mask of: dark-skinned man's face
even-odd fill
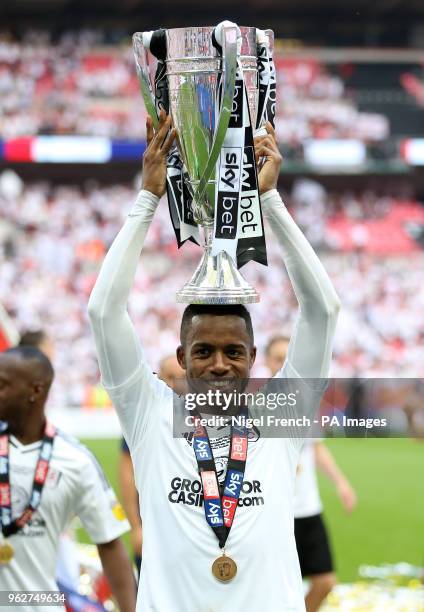
[[[18,358],[10,356],[6,354],[0,354],[0,420],[10,421],[18,417],[23,417],[25,412],[30,409],[30,405],[29,398],[36,393],[33,377],[29,371],[28,364]]]
[[[202,314],[193,317],[184,346],[179,348],[177,354],[180,365],[185,370],[189,380],[197,379],[202,381],[209,381],[207,387],[228,391],[234,387],[231,381],[248,378],[256,356],[256,349],[252,344],[243,318],[236,315],[225,315],[221,316]]]

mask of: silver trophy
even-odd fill
[[[178,149],[186,170],[185,181],[192,197],[191,210],[194,221],[203,231],[204,254],[190,281],[177,294],[177,302],[204,304],[247,304],[259,301],[259,294],[241,275],[233,258],[224,250],[212,256],[212,248],[217,181],[217,164],[226,135],[231,116],[236,83],[237,65],[242,66],[252,127],[256,127],[259,93],[256,28],[242,27],[224,23],[220,31],[220,45],[215,44],[216,27],[197,27],[170,29],[163,32],[166,42],[166,55],[163,59],[164,75],[166,75],[169,111],[177,132]],[[158,111],[157,94],[158,83],[152,71],[158,66],[149,49],[152,33],[134,33],[133,46],[142,94],[148,113],[156,124]]]

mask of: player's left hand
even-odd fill
[[[347,511],[345,512],[351,513],[355,508],[357,504],[357,497],[355,492],[347,481],[342,481],[337,487],[337,491],[338,495],[343,507]]]
[[[275,131],[270,122],[267,122],[266,127],[267,135],[263,136],[259,136],[254,139],[255,152],[256,162],[258,163],[261,157],[265,159],[263,165],[258,170],[259,193],[262,194],[277,187],[278,179],[282,162],[282,157],[276,142]]]

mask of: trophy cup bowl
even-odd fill
[[[238,60],[242,66],[252,126],[256,125],[256,118],[259,92],[258,83],[256,28],[244,27],[239,28],[234,24],[225,25],[224,21],[221,37],[222,54],[218,49],[213,38],[215,27],[192,27],[166,30],[166,74],[169,96],[169,109],[177,135],[177,144],[188,175],[188,187],[193,198],[191,208],[195,222],[203,229],[204,241],[204,254],[190,281],[177,294],[177,302],[204,304],[245,304],[259,301],[259,294],[241,275],[232,257],[225,250],[212,257],[211,250],[214,222],[215,192],[217,186],[216,165],[224,140],[231,116]],[[157,121],[154,89],[150,73],[145,33],[136,33],[133,37],[133,46],[142,93],[148,113]]]

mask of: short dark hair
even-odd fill
[[[9,349],[4,352],[5,355],[9,355],[25,361],[33,361],[36,368],[36,375],[44,379],[48,389],[54,377],[54,370],[50,360],[41,350],[34,346],[23,345],[21,346],[17,346]]]
[[[20,340],[18,346],[31,346],[39,348],[41,344],[45,341],[47,337],[45,332],[42,330],[27,330],[21,334]]]
[[[185,309],[181,320],[180,337],[180,343],[184,346],[191,323],[194,316],[203,315],[223,316],[230,315],[241,317],[245,322],[247,331],[253,346],[254,342],[254,336],[250,313],[245,306],[240,304],[230,305],[196,304],[190,304]]]

